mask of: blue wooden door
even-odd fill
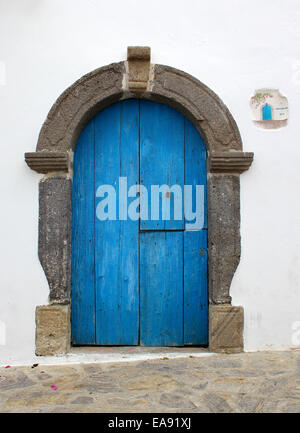
[[[72,285],[71,304],[72,340],[74,344],[167,346],[207,345],[207,231],[206,208],[206,152],[204,143],[193,125],[180,113],[162,104],[132,99],[113,104],[93,118],[81,133],[76,146],[74,158],[72,250]],[[201,205],[202,218],[200,226],[194,223],[191,217],[185,218],[186,187],[193,202],[189,212],[195,212],[195,203]],[[110,217],[103,220],[103,214],[110,208]],[[202,195],[196,191],[196,185],[202,186]]]

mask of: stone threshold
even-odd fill
[[[113,363],[132,362],[162,359],[171,359],[195,357],[207,357],[219,354],[209,352],[208,348],[198,347],[153,347],[131,346],[83,346],[81,347],[72,347],[70,351],[66,354],[51,356],[33,356],[30,362],[24,361],[11,362],[11,366],[24,366],[36,363],[40,365],[88,364],[95,363],[99,364],[106,363]]]
[[[132,346],[81,346],[76,347],[72,347],[69,353],[65,356],[69,362],[78,363],[76,362],[89,363],[95,362],[100,363],[108,363],[131,362],[150,360],[161,359],[189,358],[190,357],[204,357],[214,355],[207,348],[199,347],[154,347]]]

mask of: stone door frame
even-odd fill
[[[209,347],[210,351],[239,352],[243,350],[243,328],[244,316],[242,306],[231,306],[230,285],[240,259],[240,184],[239,175],[250,167],[254,153],[243,152],[240,134],[232,115],[217,95],[197,79],[179,70],[164,65],[150,64],[150,47],[128,47],[127,61],[110,64],[85,75],[64,91],[52,107],[40,132],[36,152],[25,153],[25,160],[30,168],[45,175],[39,183],[39,258],[49,284],[49,305],[36,307],[36,355],[54,355],[68,352],[71,345],[70,322],[72,216],[72,164],[75,145],[81,131],[94,115],[112,103],[129,98],[144,98],[171,106],[190,119],[200,133],[206,145],[208,158],[207,188],[208,216],[209,332]]]

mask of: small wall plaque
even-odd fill
[[[255,124],[260,127],[267,129],[276,129],[287,125],[288,117],[288,102],[287,98],[280,93],[278,89],[269,89],[265,88],[256,90],[254,95],[251,99],[250,104],[252,111],[252,118]]]

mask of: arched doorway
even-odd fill
[[[243,151],[242,143],[238,128],[229,110],[214,92],[194,77],[179,70],[168,66],[150,63],[150,47],[128,47],[127,61],[104,66],[84,76],[63,92],[52,107],[40,132],[36,150],[25,154],[25,159],[29,167],[38,172],[46,174],[39,184],[39,257],[49,284],[49,305],[38,306],[36,310],[36,353],[41,356],[68,352],[71,340],[70,327],[71,260],[72,238],[72,204],[73,154],[79,135],[87,123],[98,113],[115,102],[131,98],[139,98],[166,104],[190,119],[203,138],[207,152],[207,200],[208,242],[209,348],[213,351],[238,352],[243,350],[243,306],[231,306],[230,285],[240,259],[240,185],[239,176],[251,166],[253,153]]]
[[[167,346],[208,345],[207,236],[206,195],[206,148],[199,133],[190,121],[177,111],[163,104],[140,99],[128,99],[109,106],[93,118],[82,131],[75,148],[73,174],[72,268],[71,308],[72,344]]]

